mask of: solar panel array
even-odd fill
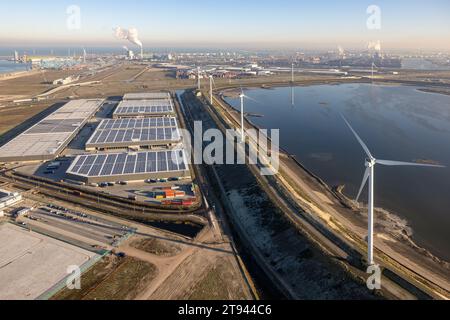
[[[26,134],[31,134],[52,133],[64,133],[68,132],[71,133],[85,121],[85,119],[68,119],[64,120],[44,120],[37,124],[26,132]]]
[[[171,95],[167,92],[148,92],[146,93],[132,93],[126,94],[123,96],[123,100],[140,100],[159,99],[169,99]]]
[[[122,129],[141,128],[145,128],[168,127],[177,127],[177,123],[175,117],[169,118],[157,118],[135,119],[127,119],[107,120],[103,120],[100,124],[98,128],[99,130],[110,129]]]
[[[157,114],[166,113],[170,113],[174,112],[172,106],[137,106],[133,107],[121,107],[116,110],[115,114],[121,115],[126,114]]]
[[[114,113],[114,115],[122,116],[129,114],[133,115],[148,114],[165,114],[174,113],[174,110],[172,102],[170,99],[163,99],[159,100],[144,100],[132,101],[134,100],[124,101],[120,102],[117,108]]]
[[[188,168],[184,151],[180,149],[176,150],[164,151],[156,151],[133,153],[106,154],[92,155],[82,155],[77,157],[67,172],[71,174],[87,177],[101,177],[127,175],[139,174],[162,173],[186,171]]]
[[[130,145],[145,142],[172,142],[182,140],[177,125],[176,119],[172,117],[173,118],[158,118],[136,119],[129,119],[107,120],[102,121],[97,129],[89,140],[86,145],[88,148],[108,144],[112,145],[117,144],[129,143]]]

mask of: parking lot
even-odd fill
[[[35,230],[40,232],[92,251],[107,250],[116,246],[128,235],[134,231],[134,230],[111,221],[79,212],[52,205],[37,208],[27,213],[22,216],[18,217],[17,222],[30,229]]]
[[[76,265],[80,267],[94,258],[96,254],[92,252],[35,232],[31,232],[23,228],[9,223],[0,224],[0,300],[31,300],[37,298],[68,275],[67,270],[69,266]]]

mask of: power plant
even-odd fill
[[[120,27],[118,27],[114,29],[114,34],[117,39],[126,40],[140,47],[140,59],[143,59],[143,44],[141,40],[139,38],[138,31],[136,28],[124,29]],[[128,58],[133,59],[134,59],[134,53],[130,50],[128,50]]]

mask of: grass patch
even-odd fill
[[[131,245],[132,247],[145,252],[159,256],[167,257],[171,257],[175,256],[181,252],[181,248],[174,244],[161,241],[157,239],[147,238],[145,239],[139,239],[132,242]]]

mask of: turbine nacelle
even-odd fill
[[[374,167],[377,164],[377,160],[374,158],[366,158],[365,161],[365,166],[368,168]]]

